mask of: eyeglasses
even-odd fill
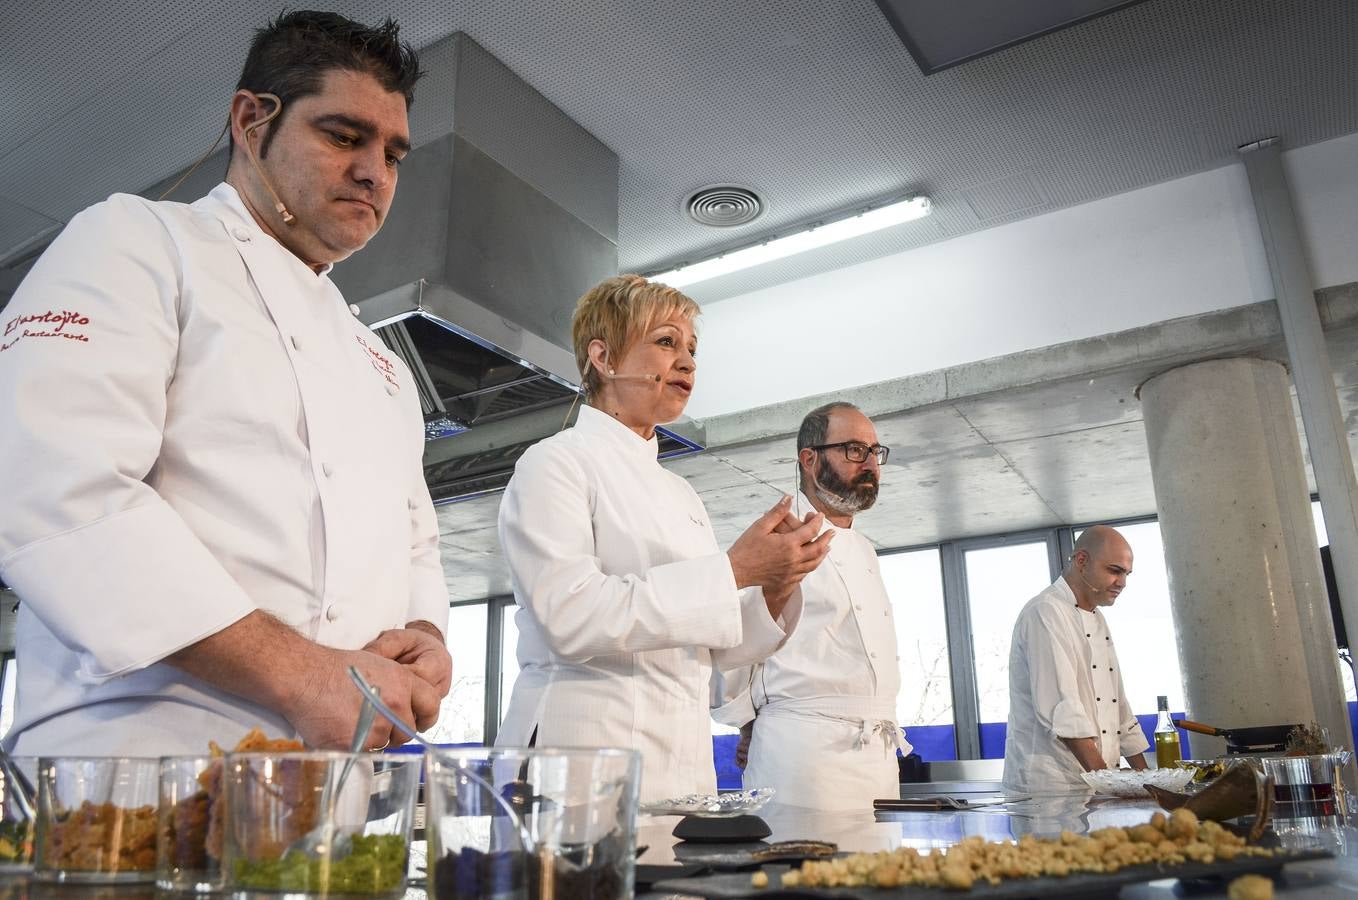
[[[818,451],[842,447],[846,460],[853,463],[864,463],[870,455],[875,456],[878,465],[885,465],[891,449],[880,444],[870,445],[857,441],[846,441],[829,444],[814,445],[809,448]]]

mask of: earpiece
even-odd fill
[[[253,122],[243,129],[244,150],[248,159],[254,168],[261,182],[274,200],[276,210],[285,224],[290,225],[295,222],[295,217],[285,206],[263,170],[250,144],[249,139],[253,131],[275,119],[281,113],[282,101],[275,93],[262,92],[255,95],[257,99],[268,100],[274,104],[273,110],[264,117]]]

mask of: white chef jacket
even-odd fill
[[[873,799],[899,797],[898,748],[909,753],[896,720],[896,703],[900,685],[899,664],[892,608],[871,543],[855,531],[836,527],[826,517],[820,532],[836,531],[826,562],[805,577],[800,586],[803,613],[797,630],[778,651],[759,665],[720,673],[720,706],[712,716],[733,727],[756,721],[743,779],[745,787],[772,786],[779,804],[827,810],[871,810]],[[814,509],[803,494],[797,510]]]
[[[517,603],[519,673],[497,742],[502,745],[633,748],[642,752],[642,802],[716,790],[707,699],[714,658],[731,667],[754,662],[776,649],[795,627],[800,605],[791,600],[778,624],[769,616],[760,588],[737,590],[728,558],[719,549],[703,504],[687,481],[658,464],[656,439],[645,440],[603,412],[584,405],[575,426],[534,445],[518,462],[499,509],[499,532]]]
[[[352,649],[413,619],[446,622],[447,601],[434,512],[421,472],[423,429],[415,387],[405,366],[360,322],[326,274],[317,275],[255,224],[233,189],[224,183],[191,206],[118,194],[76,216],[36,264],[4,312],[0,330],[0,492],[0,574],[19,594],[17,712],[6,744],[18,753],[178,754],[203,752],[209,738],[229,746],[256,724],[272,734],[293,733],[283,717],[188,676],[160,660],[261,608],[321,644]]]
[[[1007,790],[1023,792],[1061,792],[1086,789],[1080,777],[1082,766],[1060,738],[1094,737],[1098,742],[1105,764],[1115,769],[1122,757],[1144,752],[1149,745],[1126,699],[1117,659],[1106,620],[1099,610],[1082,611],[1063,576],[1024,606],[1015,624],[1010,653],[1010,708],[1007,727],[1004,784]]]

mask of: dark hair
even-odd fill
[[[831,414],[837,409],[847,409],[858,411],[858,407],[846,401],[835,401],[821,406],[808,413],[804,418],[800,426],[797,437],[797,448],[799,452],[803,449],[825,443]]]
[[[300,10],[284,13],[255,33],[236,89],[272,93],[281,98],[282,110],[275,123],[280,123],[294,100],[319,93],[324,75],[333,68],[370,74],[388,91],[402,93],[408,109],[413,102],[414,85],[421,76],[416,51],[408,44],[399,40],[399,25],[389,18],[376,27],[368,27],[332,12]],[[265,156],[277,128],[271,128],[260,148],[260,156]]]
[[[803,449],[825,443],[831,414],[837,409],[848,409],[858,411],[858,407],[848,401],[835,401],[815,408],[805,416],[799,428],[796,445],[798,453]],[[799,460],[797,468],[799,488],[803,483],[803,471]]]

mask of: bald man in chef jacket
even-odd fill
[[[1127,700],[1112,638],[1101,608],[1111,607],[1125,587],[1134,562],[1131,547],[1122,535],[1109,526],[1093,526],[1082,533],[1062,577],[1023,606],[1015,623],[1010,654],[1010,707],[1007,730],[1004,781],[1005,790],[1026,793],[1066,792],[1086,789],[1081,772],[1117,767],[1123,756],[1134,770],[1147,768],[1143,753],[1150,746]]]
[[[225,181],[191,205],[118,193],[75,216],[22,282],[0,321],[0,575],[19,594],[17,706],[6,746],[17,754],[127,756],[204,753],[210,740],[229,747],[254,726],[326,749],[348,746],[362,701],[345,672],[357,666],[411,726],[432,726],[452,676],[442,630],[448,611],[435,515],[422,472],[423,422],[417,389],[406,366],[362,323],[328,276],[332,266],[363,247],[382,225],[395,192],[397,164],[410,148],[407,113],[420,67],[392,21],[370,28],[333,13],[294,10],[256,33],[235,92],[222,100],[233,148]],[[371,749],[406,740],[380,718],[364,742]]]

